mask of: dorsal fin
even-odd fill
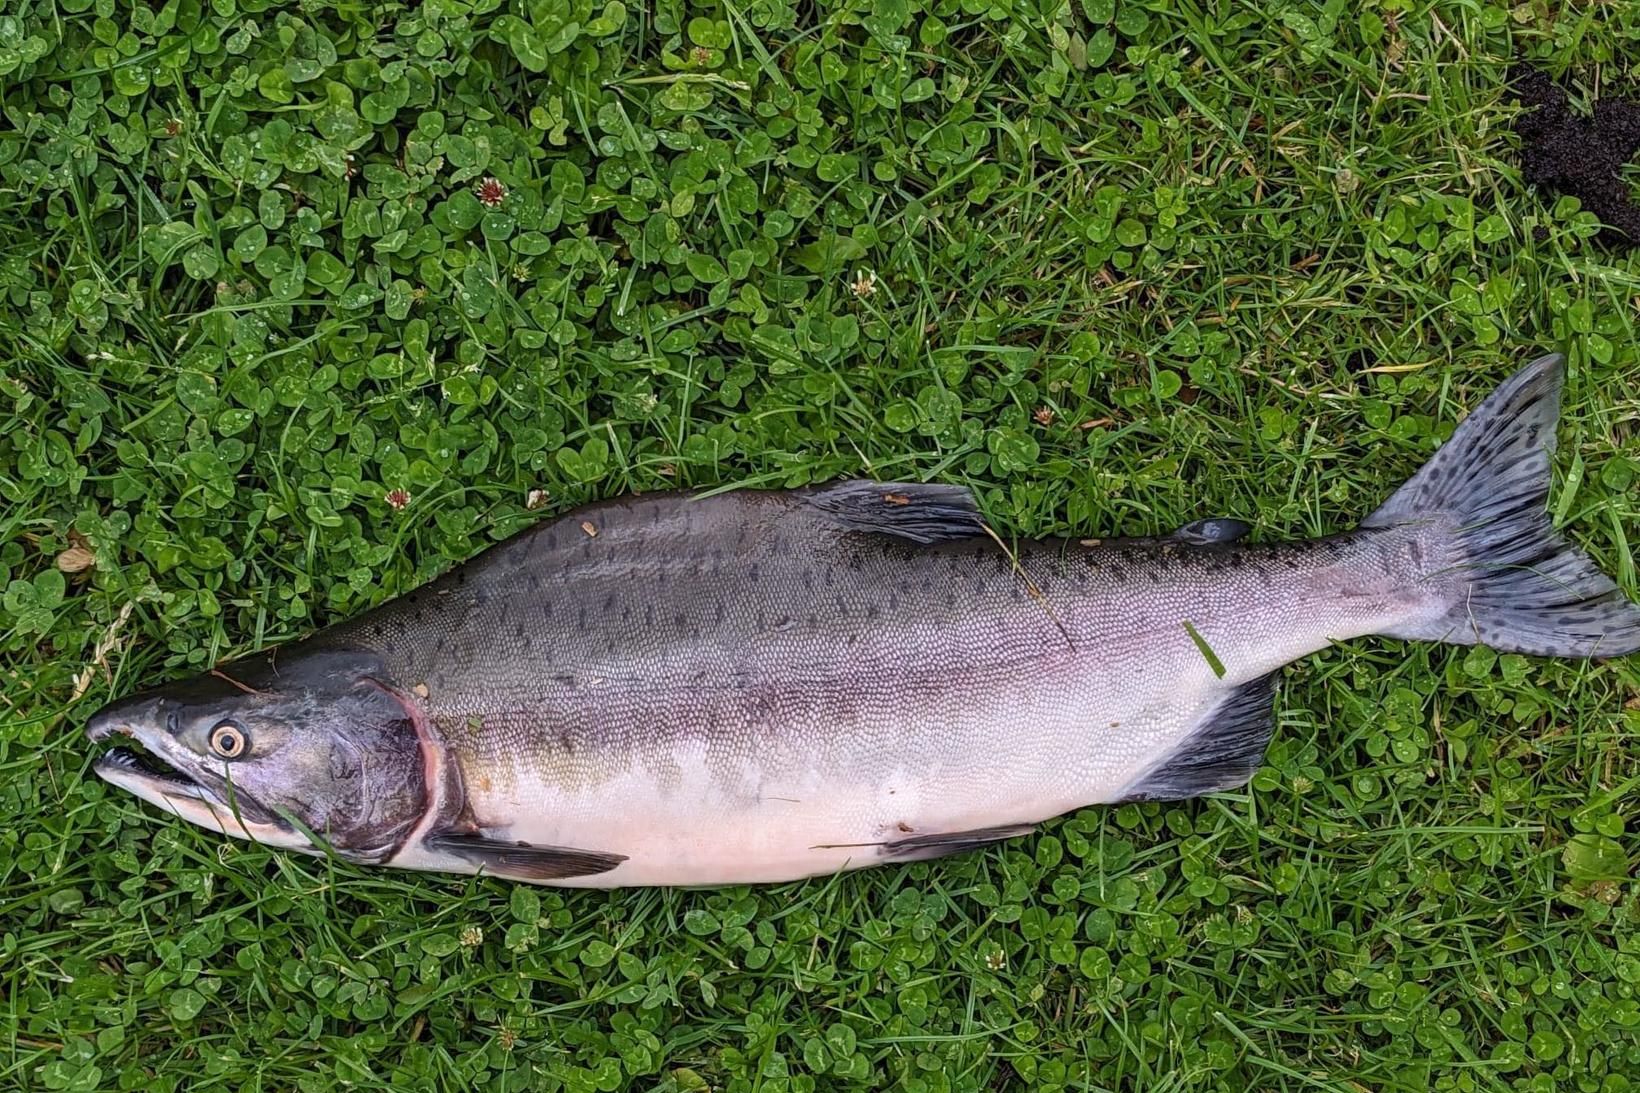
[[[969,489],[951,485],[852,480],[801,491],[802,501],[837,525],[851,531],[884,534],[922,544],[927,544],[971,538],[985,533],[983,518]]]

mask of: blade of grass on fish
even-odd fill
[[[1068,647],[1074,651],[1075,643],[1060,617],[1039,587],[1020,564],[1016,552],[1005,543],[987,521],[981,524],[982,529],[1003,551],[1008,558],[1013,571],[1025,584],[1028,594],[1041,605],[1064,639]]]
[[[329,840],[321,836],[292,812],[288,809],[280,806],[274,806],[273,811],[293,827],[295,831],[310,841],[314,853],[333,863],[345,861],[337,853]]]
[[[1190,621],[1186,620],[1182,623],[1185,630],[1198,650],[1203,656],[1216,677],[1223,678],[1226,670],[1224,664],[1214,652],[1203,636],[1196,629]]]
[[[225,803],[231,816],[238,824],[245,837],[253,842],[257,841],[251,831],[241,811],[237,790],[232,777],[232,771],[229,770],[224,780],[226,791]]]

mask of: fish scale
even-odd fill
[[[155,772],[124,748],[107,753],[96,769],[111,782],[202,826],[310,853],[324,846],[353,861],[581,886],[721,884],[785,880],[957,852],[1016,836],[1071,809],[1126,800],[1180,799],[1244,786],[1266,750],[1280,667],[1339,642],[1376,634],[1561,656],[1622,655],[1640,648],[1640,611],[1550,526],[1545,508],[1563,362],[1553,355],[1529,364],[1466,419],[1424,468],[1356,529],[1320,540],[1253,544],[1238,521],[1208,518],[1161,539],[1002,541],[963,489],[938,484],[847,482],[796,490],[658,494],[593,504],[526,530],[422,588],[292,645],[110,705],[87,726],[92,737],[133,736],[165,770]]]

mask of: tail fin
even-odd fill
[[[1567,657],[1616,656],[1640,650],[1640,612],[1587,557],[1553,530],[1547,511],[1551,456],[1564,374],[1564,357],[1553,353],[1527,365],[1470,414],[1427,464],[1361,525],[1366,528],[1409,527],[1424,523],[1446,526],[1455,538],[1456,579],[1452,608],[1442,617],[1388,632],[1388,636],[1490,646],[1498,650]]]

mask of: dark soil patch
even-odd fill
[[[1518,101],[1534,109],[1519,116],[1514,128],[1521,141],[1521,162],[1525,181],[1553,192],[1574,196],[1607,226],[1601,238],[1630,247],[1640,244],[1640,207],[1635,204],[1628,185],[1618,176],[1622,167],[1640,148],[1640,103],[1608,97],[1595,102],[1591,119],[1572,113],[1566,92],[1540,70],[1520,65],[1509,74]]]

